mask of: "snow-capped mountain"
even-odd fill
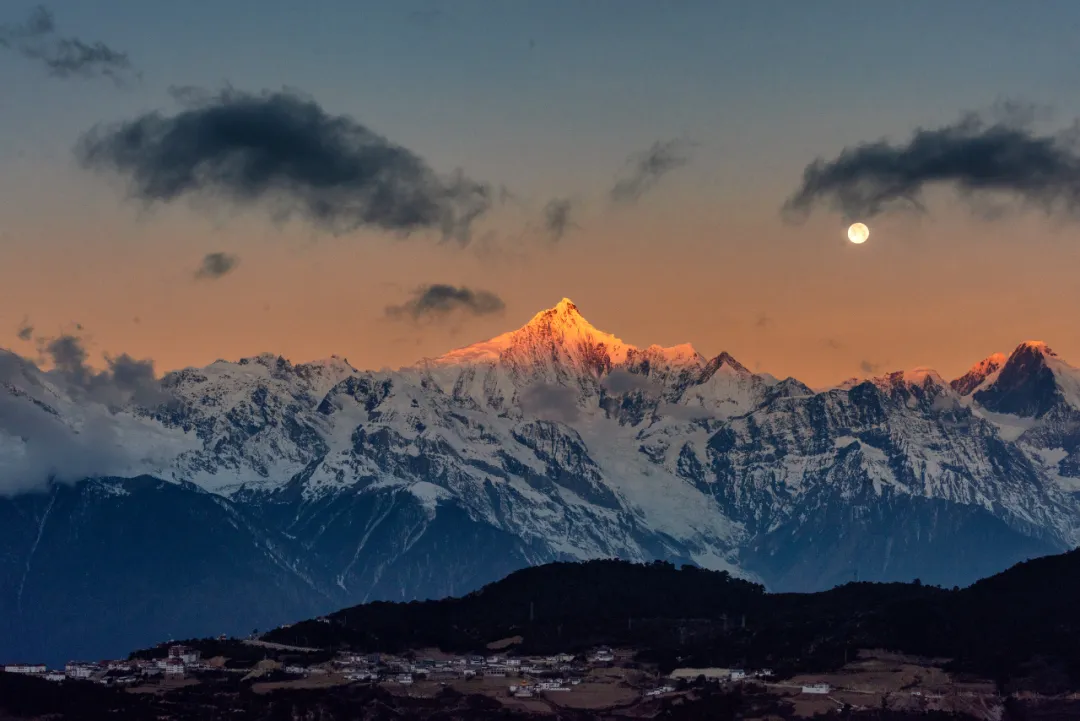
[[[176,581],[243,596],[264,624],[364,600],[421,598],[464,593],[519,567],[554,560],[616,556],[636,560],[669,559],[729,570],[779,589],[816,589],[858,578],[964,584],[1028,557],[1074,547],[1079,536],[1080,374],[1041,344],[1024,343],[1007,358],[993,355],[950,383],[928,368],[892,373],[816,392],[798,381],[754,373],[726,353],[708,359],[689,346],[637,348],[591,326],[567,298],[516,330],[395,371],[359,371],[341,359],[295,365],[272,354],[170,373],[160,383],[161,399],[103,406],[58,371],[45,372],[15,355],[0,356],[0,456],[6,489],[34,489],[0,501],[1,608],[11,623],[12,648],[33,649],[43,624],[63,625],[54,638],[79,639],[71,648],[105,647],[94,627],[39,617],[27,609],[74,607],[96,580],[122,589],[125,567],[143,574],[152,556],[169,565],[180,554],[188,564]],[[153,608],[136,600],[117,604],[128,628],[151,640],[192,627],[183,592]],[[70,564],[57,562],[67,542],[101,547],[90,572],[73,585]],[[44,483],[50,473],[64,481],[96,478],[73,486]],[[243,588],[229,585],[245,567]]]

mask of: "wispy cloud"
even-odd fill
[[[634,155],[629,160],[631,167],[627,175],[617,181],[610,191],[611,200],[617,203],[633,203],[640,199],[643,195],[656,186],[665,175],[689,163],[693,144],[685,140],[675,139],[667,141],[658,141],[645,151]]]
[[[36,6],[22,24],[0,24],[0,48],[9,50],[42,64],[50,76],[58,78],[84,78],[107,77],[117,84],[122,85],[139,77],[126,53],[114,49],[101,42],[87,42],[75,37],[62,37],[57,34],[55,21],[51,11],[42,6]]]
[[[153,111],[121,124],[95,128],[83,135],[75,151],[84,168],[115,171],[129,180],[133,197],[147,203],[169,203],[186,196],[200,196],[235,206],[258,206],[267,209],[276,221],[300,217],[319,229],[338,235],[367,227],[405,234],[426,230],[438,230],[444,238],[468,243],[473,222],[491,208],[494,192],[490,185],[472,180],[459,171],[446,176],[435,173],[417,154],[386,139],[347,115],[330,115],[316,101],[289,90],[254,94],[228,89],[212,95],[190,88],[176,88],[172,95],[183,100],[185,108],[172,116]]]
[[[549,201],[543,209],[543,228],[552,240],[559,241],[573,228],[577,227],[572,218],[574,209],[573,201],[568,198],[556,198]]]
[[[462,315],[483,316],[502,312],[505,308],[505,304],[501,298],[492,292],[444,284],[433,284],[419,287],[413,293],[411,298],[402,304],[388,306],[385,310],[386,317],[394,319],[409,319],[415,321],[430,321],[441,320]]]

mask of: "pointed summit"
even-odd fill
[[[1077,400],[1077,392],[1080,381],[1076,370],[1063,361],[1043,341],[1024,341],[1014,350],[991,381],[984,384],[971,395],[976,401],[989,410],[1000,413],[1039,418],[1064,401],[1074,404]]]
[[[972,393],[989,380],[993,380],[992,376],[996,379],[996,374],[1005,364],[1007,357],[1002,353],[994,353],[973,366],[963,375],[951,381],[950,386],[963,397]]]
[[[599,330],[585,319],[573,301],[565,297],[554,306],[535,314],[531,320],[519,329],[482,342],[452,351],[431,362],[438,365],[451,365],[465,363],[504,361],[524,372],[526,366],[543,367],[554,361],[569,362],[573,365],[598,370],[626,360],[628,352],[636,349],[613,335]]]

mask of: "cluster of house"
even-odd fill
[[[501,655],[471,655],[454,657],[447,659],[410,659],[384,654],[342,654],[329,666],[286,666],[283,670],[289,674],[307,676],[325,674],[333,669],[353,681],[367,681],[409,685],[419,681],[440,681],[447,682],[461,679],[523,677],[537,680],[537,690],[560,690],[585,674],[590,663],[611,663],[615,657],[609,649],[598,649],[586,659],[572,654],[559,654],[548,656],[508,657]],[[533,687],[532,682],[519,685]]]
[[[105,685],[129,685],[150,677],[183,678],[186,673],[203,668],[199,651],[183,646],[175,645],[170,647],[166,657],[158,659],[116,660],[96,662],[70,662],[61,670],[49,670],[45,664],[12,664],[4,666],[4,672],[36,676],[46,680],[59,682],[68,679],[91,681]]]
[[[692,680],[703,676],[707,681],[722,682],[734,682],[747,681],[753,679],[765,679],[773,677],[773,671],[769,669],[752,670],[725,668],[678,668],[671,673],[671,678],[677,679]]]

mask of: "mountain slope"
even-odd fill
[[[297,570],[295,550],[285,538],[254,526],[228,501],[186,484],[167,483],[149,478],[92,480],[75,485],[55,485],[50,491],[0,499],[0,576],[6,580],[0,591],[0,657],[61,663],[70,659],[120,655],[132,646],[174,635],[236,633],[327,610],[343,599]]]
[[[265,618],[339,602],[428,598],[464,593],[527,565],[601,558],[689,563],[732,573],[781,590],[817,590],[855,578],[891,581],[920,577],[951,587],[1027,558],[1072,548],[1080,535],[1080,501],[1070,488],[1073,453],[1080,453],[1079,374],[1040,344],[1025,343],[1007,358],[991,357],[952,383],[928,368],[892,373],[816,392],[797,380],[754,373],[725,352],[708,359],[689,345],[638,348],[593,327],[567,298],[513,332],[393,371],[360,371],[338,358],[298,365],[270,354],[166,374],[152,402],[98,403],[76,379],[9,354],[0,358],[0,462],[18,495],[2,501],[9,518],[0,551],[12,570],[0,580],[0,596],[17,598],[21,566],[32,546],[45,561],[64,550],[38,539],[43,499],[89,493],[103,482],[55,485],[98,477],[161,479],[138,483],[140,499],[193,525],[203,563],[190,568],[189,584],[217,594],[242,577],[241,596],[285,584],[287,600],[266,607]],[[130,563],[119,546],[108,546],[86,563],[86,587],[68,588],[61,576],[45,576],[53,596],[76,608],[90,587],[154,572]],[[83,514],[60,514],[49,531],[76,534],[84,518],[105,514],[122,528],[136,507],[118,493]],[[202,601],[222,625],[234,617],[224,606]],[[26,638],[51,622],[45,616],[27,619]],[[159,619],[159,634],[191,634]]]

